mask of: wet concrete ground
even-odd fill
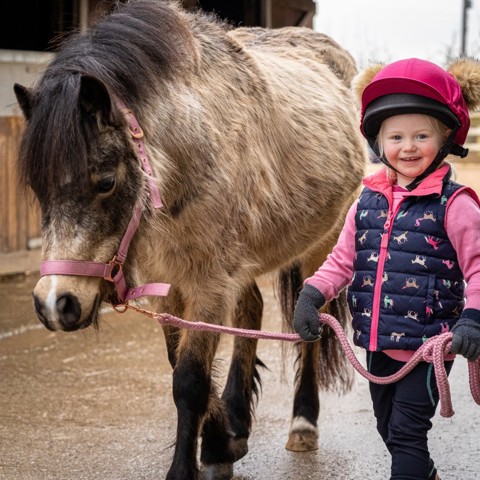
[[[171,392],[171,375],[160,326],[154,321],[134,313],[108,313],[103,316],[100,332],[88,331],[74,333],[48,332],[33,315],[30,294],[36,275],[0,281],[0,479],[17,480],[67,479],[78,480],[107,480],[160,479],[165,477],[172,456],[176,418]],[[288,368],[282,382],[281,344],[277,341],[260,340],[259,355],[269,369],[262,372],[263,387],[247,455],[235,464],[235,480],[359,479],[382,480],[389,478],[389,457],[375,429],[369,400],[367,381],[358,375],[352,392],[344,396],[325,394],[321,395],[320,450],[302,454],[285,450],[292,405],[292,371]],[[480,476],[479,443],[480,407],[475,404],[469,391],[466,360],[458,358],[451,374],[452,401],[456,414],[449,420],[436,415],[431,436],[431,450],[444,480],[478,480]],[[264,330],[279,331],[280,323],[269,279],[261,283],[266,302]],[[226,371],[232,338],[226,338],[222,343],[219,356],[220,371]]]

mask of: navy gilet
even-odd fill
[[[356,255],[354,263],[354,277],[348,292],[349,305],[353,316],[354,343],[364,348],[379,351],[386,349],[417,350],[427,338],[448,330],[455,324],[463,309],[465,285],[463,275],[459,267],[456,253],[444,228],[446,206],[451,196],[462,186],[450,180],[444,180],[442,194],[411,197],[406,197],[400,204],[389,221],[393,222],[390,228],[385,228],[390,208],[386,196],[365,187],[359,199],[355,218],[356,226]],[[372,343],[371,335],[375,337]]]

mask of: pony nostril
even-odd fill
[[[44,325],[48,326],[48,321],[46,317],[44,312],[45,308],[43,304],[39,298],[34,294],[32,294],[34,303],[34,308],[38,318]]]
[[[80,318],[81,312],[81,307],[79,302],[73,295],[65,294],[58,298],[56,305],[57,310],[60,322],[66,327],[72,327],[77,323]]]

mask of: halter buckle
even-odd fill
[[[119,261],[117,257],[117,255],[115,255],[108,263],[109,267],[104,279],[113,283],[115,283],[115,279],[118,275],[118,274],[122,273],[123,267],[123,262]]]
[[[142,129],[139,125],[133,113],[130,109],[126,108],[122,109],[122,110],[125,115],[130,117],[129,125],[129,129],[132,137],[136,139],[138,139],[143,138],[144,134]]]
[[[144,135],[143,130],[138,126],[131,126],[130,129],[131,134],[133,138],[138,139],[142,138]]]

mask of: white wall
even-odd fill
[[[13,90],[14,83],[19,83],[26,86],[30,86],[41,73],[43,69],[52,58],[52,53],[9,50],[0,50],[0,116],[4,116],[21,115]]]

